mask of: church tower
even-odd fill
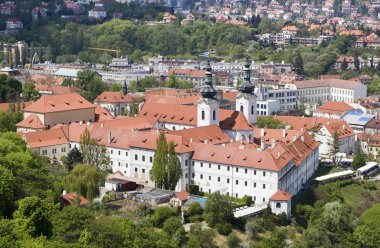
[[[254,93],[255,86],[251,83],[251,71],[250,67],[251,63],[249,59],[247,58],[246,62],[244,65],[244,73],[243,82],[239,87],[239,94],[237,95],[236,104],[236,111],[241,111],[244,115],[250,124],[255,124],[257,123],[256,116],[256,109],[257,97]]]
[[[216,98],[217,93],[212,84],[212,69],[208,60],[205,75],[205,81],[200,91],[202,97],[201,98],[198,103],[197,110],[197,127],[203,126],[214,125],[214,124],[219,125],[219,104]]]

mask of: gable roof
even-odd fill
[[[11,104],[14,104],[12,103],[0,103],[0,111],[9,111],[10,109]],[[21,102],[19,103],[20,105],[20,110],[24,109],[24,105],[26,107],[31,105],[33,103],[29,101],[27,102]],[[14,103],[16,108],[17,108],[18,104],[18,103]]]
[[[170,131],[167,133],[175,135],[179,135],[187,139],[191,142],[197,142],[214,144],[218,144],[230,142],[230,137],[222,131],[220,127],[216,125],[212,125],[208,126],[198,127],[186,129],[174,131]]]
[[[284,190],[283,189],[279,189],[273,196],[271,196],[269,200],[274,201],[287,201],[291,199],[292,197],[293,196]]]
[[[348,89],[354,89],[360,85],[361,85],[361,82],[350,80],[333,79],[329,78],[330,79],[318,79],[299,81],[294,81],[293,84],[297,86],[298,89],[314,88],[319,87],[332,87]]]
[[[93,101],[96,102],[100,102],[119,103],[132,103],[133,101],[133,97],[131,94],[127,94],[125,95],[121,92],[114,92],[106,91],[102,93]]]
[[[21,127],[35,129],[43,129],[48,128],[44,125],[43,124],[38,116],[33,114],[30,114],[27,118],[16,124],[16,127]]]
[[[351,110],[355,109],[354,108],[348,104],[344,102],[333,101],[329,101],[320,106],[316,109],[315,113],[325,113],[333,115],[341,115],[345,112]]]
[[[172,104],[145,103],[139,113],[139,116],[143,116],[156,118],[160,121],[168,123],[172,123],[193,126],[197,126],[197,106],[176,105]],[[232,110],[220,109],[219,115],[220,119],[220,128],[228,130],[251,130],[253,127],[250,125],[242,112]]]
[[[43,96],[38,100],[31,105],[25,108],[23,112],[42,113],[48,113],[66,111],[82,109],[93,108],[95,109],[95,105],[92,104],[85,99],[77,93],[72,93],[68,94],[54,95],[49,95]]]
[[[38,148],[51,146],[67,144],[69,143],[69,141],[63,129],[62,128],[58,128],[56,129],[52,129],[44,131],[31,132],[22,134],[24,139],[25,139],[28,144],[29,148]]]

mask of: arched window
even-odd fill
[[[216,120],[216,111],[214,109],[213,114],[213,120]]]
[[[276,203],[276,208],[281,208],[281,203]]]
[[[251,114],[254,114],[254,106],[252,104],[251,109]]]
[[[243,112],[243,106],[241,104],[240,109],[240,111]]]
[[[205,111],[203,109],[201,115],[202,115],[201,118],[203,121],[205,118]]]

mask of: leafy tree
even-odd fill
[[[336,128],[333,129],[332,139],[333,140],[328,143],[329,145],[329,150],[328,154],[331,159],[334,166],[337,166],[337,156],[336,156],[340,151],[340,145],[339,134]]]
[[[27,197],[23,199],[18,202],[18,209],[13,213],[15,227],[15,231],[17,235],[23,238],[32,237],[37,237],[42,235],[48,237],[50,237],[52,233],[52,226],[50,218],[50,213],[52,210],[52,206],[48,203],[35,196],[31,197]]]
[[[13,204],[14,196],[15,182],[16,184],[15,179],[11,171],[4,167],[0,166],[0,216],[5,216],[9,214]]]
[[[195,203],[190,204],[184,212],[185,217],[186,221],[194,222],[203,220],[202,219],[203,209],[202,209],[200,204],[197,202],[193,202]]]
[[[77,206],[71,206],[63,208],[61,211],[58,211],[54,214],[53,214],[51,219],[53,224],[53,237],[61,239],[67,242],[75,242],[81,234],[81,230],[82,230],[91,223],[94,219],[94,213],[89,209],[84,208]],[[71,239],[74,238],[74,240]]]
[[[233,232],[228,236],[227,240],[227,244],[229,248],[236,248],[240,246],[241,241],[239,237],[234,233]]]
[[[260,218],[253,218],[246,223],[245,227],[246,233],[249,237],[253,239],[257,238],[258,233],[264,231],[263,222],[264,221]]]
[[[74,80],[69,78],[65,78],[63,81],[62,86],[70,86],[70,87],[75,85],[75,81]]]
[[[232,210],[233,208],[231,200],[226,196],[219,193],[221,192],[210,193],[209,195],[206,202],[205,207],[205,218],[207,223],[212,227],[218,225],[216,224],[221,224],[228,223],[232,221],[234,217],[233,216]]]
[[[21,82],[20,82],[14,78],[6,75],[0,75],[0,103],[9,102],[16,102],[22,90],[22,86]]]
[[[172,217],[168,219],[163,223],[163,228],[162,230],[166,232],[170,235],[172,236],[173,235],[177,232],[177,230],[182,228],[183,230],[182,222],[180,218],[178,217]]]
[[[175,151],[174,141],[170,141],[172,142],[169,142],[169,151],[168,156],[166,173],[167,177],[167,182],[166,189],[175,190],[176,186],[182,175],[181,163],[180,162]]]
[[[154,213],[151,217],[152,224],[156,227],[162,228],[165,221],[170,218],[175,216],[176,214],[172,208],[168,207],[159,207],[155,209]]]
[[[261,246],[259,247],[268,248],[285,248],[286,246],[286,237],[284,231],[278,228],[276,228],[272,233],[269,238],[264,239],[261,243]]]
[[[19,122],[23,120],[23,113],[20,111],[0,111],[0,132],[15,131],[16,131],[16,127],[15,125]]]
[[[354,232],[354,236],[358,241],[360,243],[365,247],[375,248],[376,247],[380,247],[380,228],[379,223],[380,219],[380,204],[374,204],[371,208],[367,209],[360,217],[359,224]]]
[[[260,128],[278,129],[282,129],[286,127],[285,126],[281,121],[282,120],[275,119],[274,117],[270,116],[268,117],[258,117],[257,120],[257,127]]]
[[[100,94],[104,91],[108,89],[108,86],[104,83],[99,75],[94,71],[88,69],[86,70],[80,71],[77,76],[78,78],[76,82],[75,81],[75,86],[79,87],[81,90],[82,95],[88,100],[91,102]]]
[[[77,194],[82,195],[90,200],[94,198],[99,195],[99,188],[104,182],[104,174],[96,167],[90,165],[84,164],[77,164],[74,168],[64,179],[64,184],[67,189],[72,192],[76,192]]]
[[[300,52],[297,52],[297,53],[294,59],[294,67],[298,74],[303,75],[304,71],[303,62]]]
[[[201,224],[196,223],[196,224],[191,225],[189,234],[189,238],[188,247],[193,247],[206,248],[215,247],[215,245],[213,241],[214,236],[215,238],[215,233],[213,229],[207,228],[203,229]]]
[[[70,151],[67,156],[68,157],[62,157],[63,162],[66,167],[70,170],[74,167],[74,165],[79,163],[83,163],[83,156],[82,154],[76,146],[74,146],[74,148],[70,150]]]
[[[355,70],[356,72],[360,72],[360,62],[358,57],[357,54],[354,58],[354,62]]]
[[[352,167],[355,169],[357,169],[365,165],[366,165],[366,158],[365,154],[361,153],[356,153],[352,163]]]
[[[154,156],[153,164],[152,169],[150,174],[151,180],[155,182],[156,187],[160,188],[164,188],[166,184],[166,177],[167,177],[165,168],[168,162],[168,147],[167,143],[166,138],[163,132],[161,132],[157,140],[157,147]]]
[[[115,92],[120,92],[122,88],[122,84],[118,83],[115,83],[111,85],[109,89],[110,91]]]
[[[92,165],[102,170],[104,170],[108,168],[110,162],[110,158],[107,149],[104,145],[99,145],[97,141],[95,139],[91,138],[89,130],[86,128],[80,137],[80,150],[83,155],[83,161],[84,163]]]
[[[39,99],[41,95],[40,94],[35,88],[35,84],[32,82],[26,82],[23,86],[22,92],[22,96],[25,98],[29,101],[35,101]]]

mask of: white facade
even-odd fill
[[[331,149],[331,145],[333,142],[333,137],[324,125],[315,135],[315,139],[319,141],[320,142],[319,151],[320,155],[323,156],[328,156],[329,153]],[[339,143],[340,145],[339,149],[341,153],[351,154],[356,151],[355,150],[355,135],[354,135],[342,138],[339,139]]]
[[[236,111],[242,111],[244,115],[250,124],[254,124],[257,123],[256,116],[256,109],[257,96],[253,94],[253,95],[241,93],[238,94],[236,101]]]
[[[264,101],[257,101],[257,115],[271,115],[280,111],[280,104],[279,100],[266,100]]]
[[[199,127],[204,126],[215,125],[219,125],[219,104],[217,100],[205,98],[203,98],[198,102],[197,111],[197,119],[198,121],[197,126]]]

